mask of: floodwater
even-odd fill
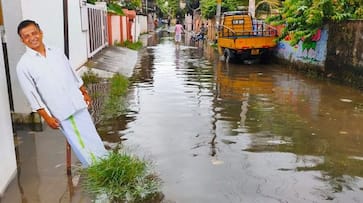
[[[150,38],[149,46],[140,52],[140,59],[132,77],[132,82],[128,96],[128,108],[125,114],[116,119],[98,124],[98,129],[107,147],[114,148],[121,142],[133,152],[151,161],[163,182],[162,190],[166,203],[263,203],[286,202],[292,203],[309,202],[340,202],[344,203],[363,202],[363,92],[324,81],[309,79],[279,65],[269,64],[226,64],[220,61],[211,47],[198,43],[191,43],[187,40],[176,48],[171,35],[161,32],[154,38]],[[68,177],[65,170],[65,139],[60,133],[46,126],[41,133],[27,129],[16,129],[16,151],[19,164],[15,180],[10,185],[4,196],[0,198],[1,203],[46,202],[74,202],[83,203],[94,202],[82,191],[77,162],[73,159],[73,178]]]
[[[140,62],[134,71],[133,82],[129,95],[129,109],[124,117],[125,127],[118,132],[125,140],[124,145],[147,159],[152,161],[163,182],[163,192],[167,200],[180,203],[220,203],[259,202],[263,203],[284,202],[363,202],[363,94],[357,90],[327,82],[310,79],[278,65],[270,64],[226,64],[220,61],[211,48],[186,43],[176,48],[171,36],[159,34],[159,38],[151,38],[149,47],[142,52]]]

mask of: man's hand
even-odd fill
[[[58,129],[60,126],[60,122],[55,118],[48,114],[45,110],[46,109],[38,109],[37,111],[39,114],[51,128],[56,129]]]
[[[87,93],[83,93],[83,96],[85,101],[89,108],[91,106],[92,100],[88,93],[86,92]]]
[[[88,93],[87,89],[83,86],[82,86],[79,88],[82,93],[82,94],[84,98],[84,100],[88,106],[89,107],[91,106],[92,100]]]
[[[49,117],[46,119],[45,120],[50,127],[54,129],[58,129],[60,126],[59,122],[56,118],[52,117]]]

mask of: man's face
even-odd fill
[[[43,37],[43,35],[42,31],[32,24],[29,25],[20,30],[20,36],[23,43],[28,47],[34,50],[38,50],[43,45],[42,41]]]

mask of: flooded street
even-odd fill
[[[363,93],[357,90],[327,82],[305,77],[280,65],[272,64],[226,64],[220,61],[212,47],[186,41],[176,48],[171,34],[160,32],[158,37],[149,38],[149,46],[140,51],[139,59],[131,79],[131,84],[127,99],[127,112],[117,118],[98,123],[97,127],[107,148],[115,148],[120,142],[131,151],[152,162],[163,183],[162,191],[165,196],[163,203],[301,203],[324,202],[359,203],[363,201]],[[82,180],[77,158],[72,159],[72,177],[66,175],[65,139],[59,131],[55,131],[44,125],[44,129],[36,127],[30,129],[17,126],[15,140],[18,170],[5,195],[0,198],[1,203],[49,202],[72,203],[82,203],[95,202],[82,188]],[[96,102],[100,108],[103,103]]]
[[[129,96],[129,109],[125,115],[126,127],[118,133],[127,139],[123,144],[152,161],[163,182],[163,191],[166,199],[173,202],[184,203],[269,202],[363,202],[363,93],[350,88],[306,78],[278,65],[268,64],[226,64],[217,58],[210,47],[180,45],[175,47],[172,36],[162,35],[151,42],[149,47],[140,54],[140,61],[135,70]]]

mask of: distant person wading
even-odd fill
[[[184,31],[184,29],[182,25],[180,24],[179,19],[176,23],[175,28],[175,39],[176,45],[179,45],[181,41],[181,35]]]

